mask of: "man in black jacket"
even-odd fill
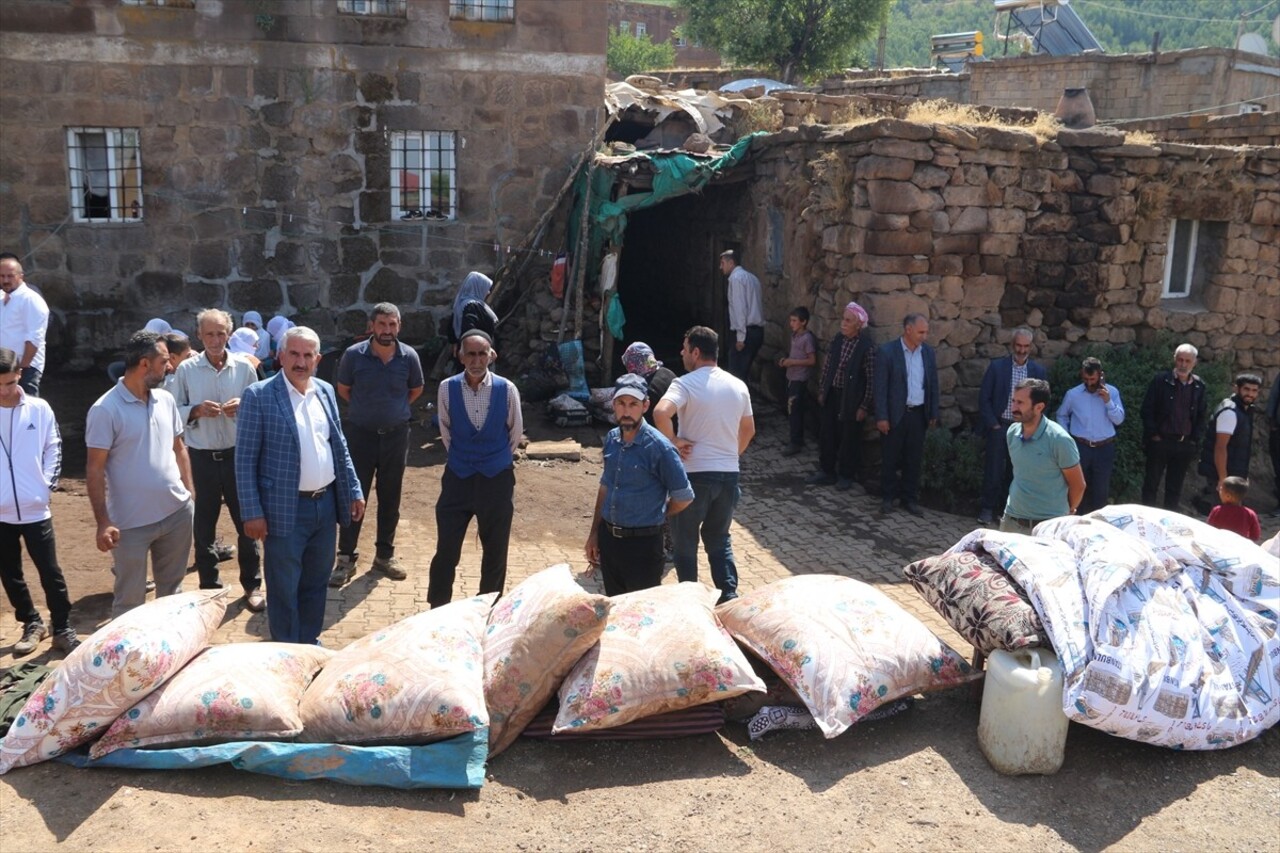
[[[1262,378],[1252,373],[1240,373],[1235,380],[1235,394],[1221,401],[1209,418],[1209,429],[1204,439],[1198,471],[1205,479],[1205,492],[1215,498],[1222,481],[1230,475],[1248,479],[1252,446],[1254,406],[1260,394]],[[1208,502],[1209,509],[1217,501]]]
[[[1206,386],[1202,379],[1193,373],[1198,354],[1194,346],[1184,343],[1175,350],[1173,370],[1157,373],[1148,387],[1142,406],[1146,466],[1141,501],[1148,506],[1155,506],[1161,480],[1165,479],[1163,508],[1177,511],[1187,470],[1197,451],[1206,416]]]
[[[807,479],[807,483],[817,485],[835,485],[838,490],[845,491],[852,487],[857,477],[860,460],[863,428],[868,417],[873,413],[872,398],[874,369],[876,350],[869,334],[864,331],[868,318],[867,312],[855,302],[850,302],[843,311],[840,333],[835,336],[829,345],[819,384],[819,401],[821,408],[819,471]]]

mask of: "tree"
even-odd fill
[[[610,30],[606,56],[607,68],[611,73],[621,78],[655,69],[671,67],[675,61],[675,48],[668,42],[654,44],[648,35],[634,36],[619,30]]]
[[[739,65],[771,67],[784,82],[791,83],[841,69],[853,54],[856,45],[873,32],[882,19],[890,0],[677,0],[688,15],[684,28],[686,36],[718,50],[729,60]]]

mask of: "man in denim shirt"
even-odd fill
[[[664,566],[662,527],[663,519],[683,511],[695,497],[677,450],[659,431],[643,420],[649,405],[647,386],[642,377],[627,373],[616,380],[613,407],[618,426],[607,434],[603,450],[604,467],[585,553],[589,562],[600,567],[606,594],[612,596],[660,585]]]

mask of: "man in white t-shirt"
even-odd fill
[[[695,326],[686,333],[681,352],[686,374],[674,380],[654,410],[654,424],[678,449],[694,492],[694,500],[683,512],[671,518],[676,570],[680,581],[697,581],[697,548],[699,537],[705,545],[714,583],[721,593],[720,602],[737,598],[737,576],[730,535],[733,512],[741,495],[739,484],[739,458],[756,434],[749,392],[744,382],[717,366],[718,335],[708,327]],[[679,417],[679,435],[672,429],[674,416]]]

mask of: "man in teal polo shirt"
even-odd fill
[[[1005,511],[1000,526],[1001,531],[1027,533],[1040,521],[1075,513],[1086,489],[1076,442],[1067,431],[1043,415],[1050,399],[1050,385],[1042,379],[1025,379],[1015,386],[1011,407],[1014,422],[1007,431],[1007,442],[1013,469],[1013,478]]]

